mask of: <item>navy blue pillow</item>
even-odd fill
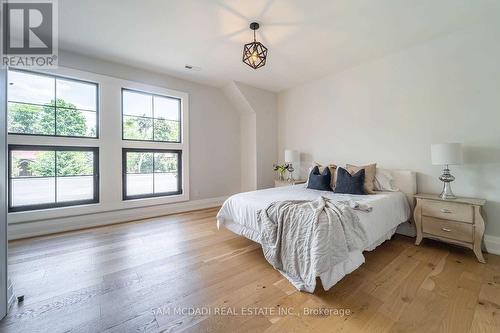
[[[324,191],[332,191],[330,184],[331,180],[331,173],[328,167],[325,167],[322,173],[320,174],[318,166],[315,166],[311,171],[309,177],[308,184],[307,188],[312,189]]]
[[[364,190],[365,171],[366,170],[362,169],[353,175],[351,175],[348,171],[343,168],[339,167],[337,170],[337,178],[336,182],[335,193],[354,194],[366,194]]]

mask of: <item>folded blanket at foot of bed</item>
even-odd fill
[[[356,250],[363,250],[367,245],[367,235],[358,218],[347,203],[334,202],[322,197],[312,201],[285,201],[275,202],[257,213],[261,228],[260,242],[266,259],[278,270],[299,290],[310,292],[314,292],[317,277],[335,265],[347,259],[349,252]]]

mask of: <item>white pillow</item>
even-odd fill
[[[378,168],[377,167],[376,172],[374,184],[374,189],[377,191],[399,191],[399,189],[394,186],[394,180],[390,170]]]

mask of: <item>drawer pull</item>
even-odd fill
[[[444,208],[442,208],[441,211],[443,213],[448,213],[446,214],[452,213],[452,211],[448,209]]]
[[[442,229],[441,227],[441,230],[446,232],[450,232],[453,230],[448,228],[443,227]]]

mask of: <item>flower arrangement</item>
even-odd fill
[[[292,173],[294,170],[291,163],[285,163],[283,164],[273,164],[273,170],[278,172],[278,178],[279,180],[283,180],[285,179],[284,175],[286,171]]]

